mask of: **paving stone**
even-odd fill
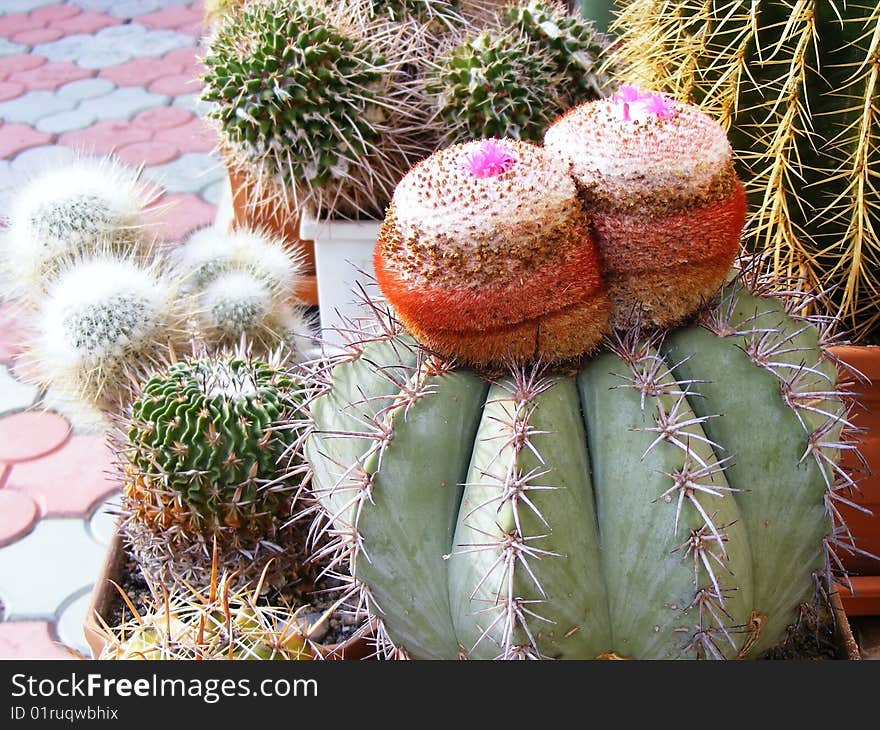
[[[40,515],[37,505],[28,495],[12,490],[0,489],[0,547],[11,544],[28,534],[39,519]]]
[[[48,62],[30,70],[9,74],[9,80],[24,84],[30,90],[54,90],[61,86],[91,76],[90,72],[70,62],[64,61],[60,62]]]
[[[201,62],[199,58],[200,52],[199,47],[190,45],[168,52],[163,58],[169,62],[181,64],[182,68],[195,69],[201,66]]]
[[[162,6],[160,0],[121,0],[112,4],[108,11],[116,17],[127,18],[133,18],[142,15],[152,13],[159,9]]]
[[[46,59],[38,55],[26,54],[28,55],[20,55],[10,56],[0,59],[0,78],[5,79],[11,74],[32,69],[46,63]]]
[[[71,5],[79,8],[84,11],[91,12],[93,11],[100,12],[106,11],[115,5],[118,5],[118,0],[69,0]]]
[[[60,134],[71,130],[80,129],[90,125],[97,121],[97,117],[91,110],[85,109],[74,109],[46,117],[38,121],[36,125],[37,129],[44,132],[55,134]]]
[[[104,28],[117,25],[121,22],[120,19],[100,12],[84,12],[65,19],[50,23],[51,28],[57,29],[65,34],[94,33]]]
[[[202,153],[186,153],[170,163],[145,170],[145,175],[160,184],[170,193],[177,193],[198,192],[223,176],[224,171],[222,166],[216,157]]]
[[[53,517],[87,517],[97,504],[119,489],[112,462],[112,455],[103,434],[76,435],[71,437],[62,448],[43,458],[15,465],[5,488],[19,490],[31,496],[40,507],[43,514]]]
[[[12,169],[24,179],[53,167],[64,165],[74,160],[77,156],[75,151],[62,145],[43,145],[26,150],[19,154],[11,163]]]
[[[116,155],[121,162],[135,167],[139,165],[150,166],[161,165],[177,158],[180,152],[176,145],[152,140],[145,142],[140,142],[122,147],[117,150]]]
[[[48,24],[78,15],[80,11],[75,5],[65,4],[55,4],[37,9],[30,13],[30,17],[36,21],[43,24]]]
[[[152,134],[149,130],[137,127],[127,120],[99,122],[85,129],[65,133],[58,139],[61,144],[79,149],[91,154],[101,155],[111,153],[123,145],[146,140],[150,138]]]
[[[197,22],[201,23],[203,16],[203,12],[200,5],[193,7],[166,7],[156,12],[138,16],[138,22],[153,28],[170,29],[174,29]]]
[[[77,63],[84,68],[91,69],[102,69],[126,62],[132,58],[132,52],[124,45],[115,45],[104,44],[97,45],[78,55],[77,59]]]
[[[33,17],[31,14],[19,13],[4,16],[0,16],[0,37],[9,38],[18,33],[43,27],[45,22]]]
[[[22,410],[34,404],[39,394],[39,389],[35,386],[23,383],[13,377],[7,365],[0,365],[0,415]]]
[[[70,660],[76,658],[68,648],[55,639],[51,632],[51,625],[45,621],[7,621],[0,624],[0,659],[27,659]]]
[[[83,519],[42,519],[29,534],[8,546],[0,548],[0,594],[6,607],[6,621],[29,619],[53,620],[69,597],[92,585],[101,565],[106,549],[90,537]],[[64,487],[62,482],[55,487]]]
[[[201,101],[199,97],[199,93],[177,95],[172,102],[172,106],[179,107],[187,110],[199,117],[203,117],[211,107],[209,103]]]
[[[70,439],[70,425],[64,418],[54,413],[34,410],[16,413],[0,418],[0,462],[16,465],[44,457],[56,451]],[[63,484],[63,475],[55,474],[60,478]]]
[[[10,158],[20,151],[35,146],[43,144],[51,140],[51,135],[37,131],[31,125],[5,123],[0,126],[0,158]],[[15,103],[17,99],[12,102],[4,102],[0,107],[8,103]],[[0,110],[0,117],[4,116]]]
[[[103,78],[83,78],[85,79],[71,82],[59,88],[57,93],[63,98],[78,101],[95,98],[110,93],[115,88],[115,84],[110,80]]]
[[[140,38],[145,34],[149,32],[149,29],[142,25],[135,22],[104,28],[94,35],[94,42],[103,44],[110,43],[130,43]]]
[[[22,84],[10,81],[0,82],[0,101],[4,101],[16,98],[25,92],[25,88]]]
[[[41,401],[41,405],[65,417],[71,424],[74,435],[102,436],[106,434],[111,425],[105,414],[96,408],[69,394],[57,391],[51,386],[46,389]],[[21,365],[17,361],[12,368],[17,376],[21,371]]]
[[[12,467],[5,465],[0,465],[0,490],[4,486],[11,471]],[[2,620],[2,609],[0,609],[0,620]]]
[[[30,318],[24,306],[17,302],[0,302],[0,361],[9,362],[21,351],[23,342],[29,333],[30,325]]]
[[[206,32],[205,26],[203,21],[197,21],[177,28],[178,32],[193,36],[199,38]]]
[[[92,113],[100,120],[123,119],[130,119],[138,113],[156,106],[165,105],[168,101],[168,97],[156,94],[151,94],[142,88],[134,87],[118,88],[106,95],[82,102],[80,108]]]
[[[28,49],[26,45],[13,43],[5,38],[0,38],[0,57],[4,57],[22,54]]]
[[[85,638],[83,628],[85,618],[91,601],[92,585],[89,585],[70,597],[67,603],[60,608],[56,629],[60,641],[87,657],[91,656],[90,650]]]
[[[200,90],[202,86],[202,82],[189,73],[161,77],[150,84],[148,89],[152,92],[173,96],[189,93]]]
[[[107,79],[119,86],[146,86],[156,79],[166,75],[171,75],[183,72],[186,67],[180,62],[167,60],[167,55],[161,58],[136,58],[124,63],[100,70],[99,76],[103,79]]]
[[[60,30],[52,28],[39,28],[35,29],[22,31],[11,37],[12,41],[23,44],[27,46],[35,46],[53,41],[63,37],[64,33]]]
[[[190,121],[185,124],[169,130],[158,130],[153,138],[158,141],[174,142],[182,152],[187,153],[199,152],[204,153],[213,152],[217,145],[218,139],[216,131],[202,119],[191,117]]]
[[[180,241],[193,230],[213,223],[217,212],[215,207],[203,201],[199,196],[189,193],[178,193],[164,196],[157,203],[158,212],[154,218],[156,235],[166,241]]]
[[[160,56],[170,51],[181,47],[193,45],[194,40],[193,36],[169,30],[157,30],[147,32],[140,36],[132,39],[130,49],[132,57],[151,57]]]
[[[26,13],[47,6],[57,4],[58,0],[3,0],[3,10],[7,13]]]
[[[225,185],[226,184],[225,180],[220,180],[206,187],[201,193],[201,197],[210,204],[215,206],[219,206],[223,198]]]
[[[50,91],[32,91],[17,98],[0,104],[0,117],[9,122],[15,122],[27,123],[32,125],[41,118],[66,110],[73,108],[74,102],[61,98]]]
[[[55,61],[73,61],[88,50],[95,42],[95,36],[84,34],[74,34],[49,43],[43,44],[34,47],[33,52],[46,57],[47,59]]]
[[[121,490],[117,492],[96,507],[89,521],[89,531],[93,538],[102,545],[108,545],[112,536],[116,530],[121,502]]]
[[[183,109],[175,107],[163,106],[158,106],[139,113],[131,122],[136,126],[150,130],[165,130],[173,128],[177,128],[193,119],[192,114]]]

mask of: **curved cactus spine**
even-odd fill
[[[768,263],[779,279],[799,278],[804,289],[822,291],[818,307],[841,315],[843,324],[859,341],[875,345],[880,321],[877,294],[880,283],[880,188],[876,182],[880,165],[877,98],[880,93],[880,72],[875,61],[880,50],[880,7],[871,2],[821,3],[812,0],[790,3],[762,0],[751,5],[721,2],[635,0],[622,7],[612,30],[621,38],[612,59],[622,76],[697,103],[727,127],[741,174],[747,185],[753,211],[746,229],[746,242],[750,250],[769,253]]]
[[[144,209],[155,197],[139,179],[140,171],[124,167],[112,158],[82,158],[60,167],[46,170],[30,179],[13,197],[8,218],[8,228],[4,240],[4,262],[15,294],[33,302],[39,302],[53,281],[69,266],[86,255],[106,251],[149,258],[151,248],[143,243]]]
[[[753,296],[739,281],[730,283],[700,325],[645,339],[636,329],[617,335],[612,351],[567,372],[517,367],[486,377],[429,356],[387,321],[326,372],[327,383],[310,404],[314,426],[305,443],[316,495],[321,500],[340,563],[349,566],[368,606],[382,621],[388,656],[497,658],[629,656],[663,658],[753,657],[781,640],[814,586],[814,575],[834,567],[824,552],[839,538],[835,505],[851,482],[838,465],[845,411],[834,368],[812,323],[791,318],[777,301]],[[774,427],[759,433],[742,430],[741,410],[753,420],[760,412]]]

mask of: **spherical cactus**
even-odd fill
[[[131,379],[155,363],[165,360],[169,351],[186,352],[188,340],[186,325],[186,297],[182,295],[179,281],[155,264],[145,265],[107,253],[70,265],[48,289],[35,314],[35,332],[27,343],[28,374],[41,386],[54,388],[62,394],[102,409],[112,409],[128,397]]]
[[[598,258],[574,184],[563,165],[535,145],[511,139],[494,139],[455,145],[438,152],[414,167],[397,186],[375,249],[374,263],[378,285],[404,324],[428,348],[473,364],[494,364],[537,357],[548,361],[575,357],[592,349],[608,330],[609,307]]]
[[[339,560],[350,568],[395,650],[413,658],[752,658],[779,642],[831,567],[825,547],[843,539],[837,509],[852,483],[838,466],[846,408],[836,387],[837,370],[813,324],[788,315],[781,301],[753,294],[734,280],[696,325],[646,339],[635,330],[617,336],[611,351],[562,371],[526,366],[489,378],[426,354],[412,339],[385,321],[327,370],[327,386],[311,403],[313,426],[304,450],[314,472],[312,485],[339,540]]]
[[[665,96],[625,85],[611,98],[587,103],[569,111],[549,128],[544,141],[547,151],[568,163],[588,210],[614,308],[613,326],[629,327],[638,319],[661,327],[683,321],[717,292],[738,252],[746,209],[744,189],[734,169],[731,148],[722,127],[694,106],[677,102]]]
[[[124,167],[111,158],[99,159],[83,158],[57,168],[48,169],[32,178],[12,198],[5,241],[4,264],[16,294],[32,301],[40,301],[52,281],[76,258],[105,249],[129,253],[146,247],[138,241],[143,233],[143,210],[152,197],[134,169]]]
[[[275,363],[226,353],[182,360],[154,373],[144,384],[131,405],[116,446],[122,468],[124,533],[147,580],[168,585],[206,585],[211,569],[212,546],[216,540],[221,570],[235,573],[236,585],[256,581],[269,564],[266,586],[291,578],[302,568],[301,530],[287,523],[298,480],[282,476],[293,462],[293,447],[298,435],[295,428],[278,428],[278,423],[298,418],[302,395],[286,370]]]
[[[223,146],[234,166],[251,177],[258,197],[280,194],[290,198],[294,210],[308,202],[326,215],[372,213],[383,206],[399,176],[426,150],[412,129],[413,107],[419,105],[405,70],[410,46],[397,26],[384,22],[357,24],[344,16],[345,5],[335,9],[309,0],[268,0],[239,8],[224,16],[208,42],[202,99],[210,105],[207,116],[217,124]]]
[[[539,142],[545,130],[559,114],[574,104],[601,97],[604,78],[595,67],[605,42],[584,22],[570,15],[560,6],[548,2],[513,5],[490,22],[464,28],[430,64],[425,83],[427,93],[433,98],[437,117],[444,123],[443,141],[448,144],[476,138],[506,136]]]

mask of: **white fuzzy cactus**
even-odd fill
[[[139,179],[139,171],[121,165],[112,158],[78,158],[69,164],[47,170],[33,177],[20,190],[11,203],[5,240],[4,260],[14,294],[30,301],[39,301],[45,294],[49,285],[73,260],[102,249],[131,253],[138,250],[146,257],[149,249],[143,241],[143,210],[153,198],[148,188]]]
[[[27,371],[36,383],[97,408],[112,408],[126,395],[129,379],[168,357],[169,347],[176,352],[185,351],[189,336],[185,328],[186,297],[181,296],[179,283],[156,264],[145,265],[131,259],[122,259],[105,252],[68,267],[47,290],[35,313],[36,333],[28,343],[27,352],[30,361]]]

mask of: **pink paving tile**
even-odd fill
[[[201,24],[203,14],[200,8],[173,7],[161,10],[156,12],[138,16],[137,22],[152,28],[161,29],[176,29],[188,24],[197,23]]]
[[[202,83],[191,74],[187,73],[176,75],[161,77],[150,84],[148,88],[150,92],[172,96],[195,93],[201,89]]]
[[[25,31],[32,30],[45,26],[45,21],[33,18],[30,14],[22,13],[18,13],[0,17],[0,38],[9,38],[16,34]]]
[[[23,93],[25,89],[24,85],[14,82],[4,82],[0,82],[0,101],[4,101],[15,98]]]
[[[12,36],[11,40],[16,43],[32,46],[43,43],[47,43],[61,38],[64,34],[61,30],[50,28],[39,28],[35,29],[22,31]]]
[[[102,435],[76,435],[71,437],[65,446],[52,454],[37,460],[15,465],[4,490],[16,490],[28,495],[37,503],[45,517],[84,517],[89,515],[96,505],[119,489],[118,483],[113,475],[112,454]]]
[[[132,121],[133,125],[142,129],[149,130],[163,130],[178,127],[194,119],[193,114],[185,109],[179,107],[163,106],[149,109],[138,114]]]
[[[163,164],[176,158],[180,155],[180,151],[176,145],[164,142],[153,141],[139,142],[124,146],[117,150],[116,156],[123,163],[134,166],[143,165],[148,167]]]
[[[111,26],[120,24],[122,19],[98,12],[86,12],[57,21],[53,21],[50,25],[51,28],[57,29],[66,35],[83,34],[92,34],[104,28]]]
[[[50,625],[44,621],[8,621],[0,623],[0,659],[74,659],[78,656],[64,645],[54,639],[51,633]]]
[[[39,519],[40,513],[37,505],[32,498],[23,492],[6,489],[0,491],[0,547],[16,541],[28,533]]]
[[[144,86],[163,76],[181,73],[187,68],[182,62],[175,60],[168,60],[167,56],[160,58],[140,58],[121,64],[104,69],[99,74],[99,78],[105,78],[123,87],[132,86]]]
[[[22,304],[15,302],[2,302],[0,306],[0,362],[9,361],[21,352],[23,343],[30,331],[30,317],[26,308]]]
[[[59,142],[64,145],[77,148],[91,154],[108,154],[125,145],[148,140],[151,136],[151,131],[137,126],[128,121],[117,120],[98,122],[90,127],[65,133],[59,138]]]
[[[0,58],[0,79],[5,79],[11,74],[36,68],[46,63],[47,59],[39,55],[23,55],[18,55],[8,56],[4,58]]]
[[[61,416],[55,413],[38,411],[24,411],[0,418],[0,462],[13,465],[41,458],[56,451],[70,439],[70,424]]]
[[[45,24],[74,16],[80,13],[80,9],[74,4],[56,4],[58,5],[45,6],[32,11],[29,15],[34,19]]]
[[[166,195],[158,201],[158,205],[150,217],[155,223],[155,229],[158,236],[167,241],[179,240],[195,229],[212,223],[216,216],[216,207],[208,204],[196,195],[188,193],[177,193]]]
[[[200,21],[181,26],[176,29],[179,33],[198,37],[205,33],[205,25]]]
[[[154,136],[154,140],[172,142],[184,153],[191,152],[210,152],[214,150],[217,144],[217,132],[201,118],[194,118],[187,123],[169,130],[159,130]]]
[[[12,157],[19,152],[30,147],[47,144],[52,138],[51,134],[39,132],[26,124],[6,124],[0,123],[0,159]]]
[[[63,62],[50,62],[29,70],[9,74],[9,80],[24,84],[30,90],[53,90],[65,84],[92,76],[92,72],[82,68],[71,62],[61,61]]]
[[[6,482],[11,471],[11,467],[7,465],[0,464],[0,490],[4,486]]]
[[[199,49],[194,46],[186,46],[171,51],[163,56],[163,59],[169,62],[181,64],[183,68],[193,67],[199,64],[198,58],[199,54]]]

